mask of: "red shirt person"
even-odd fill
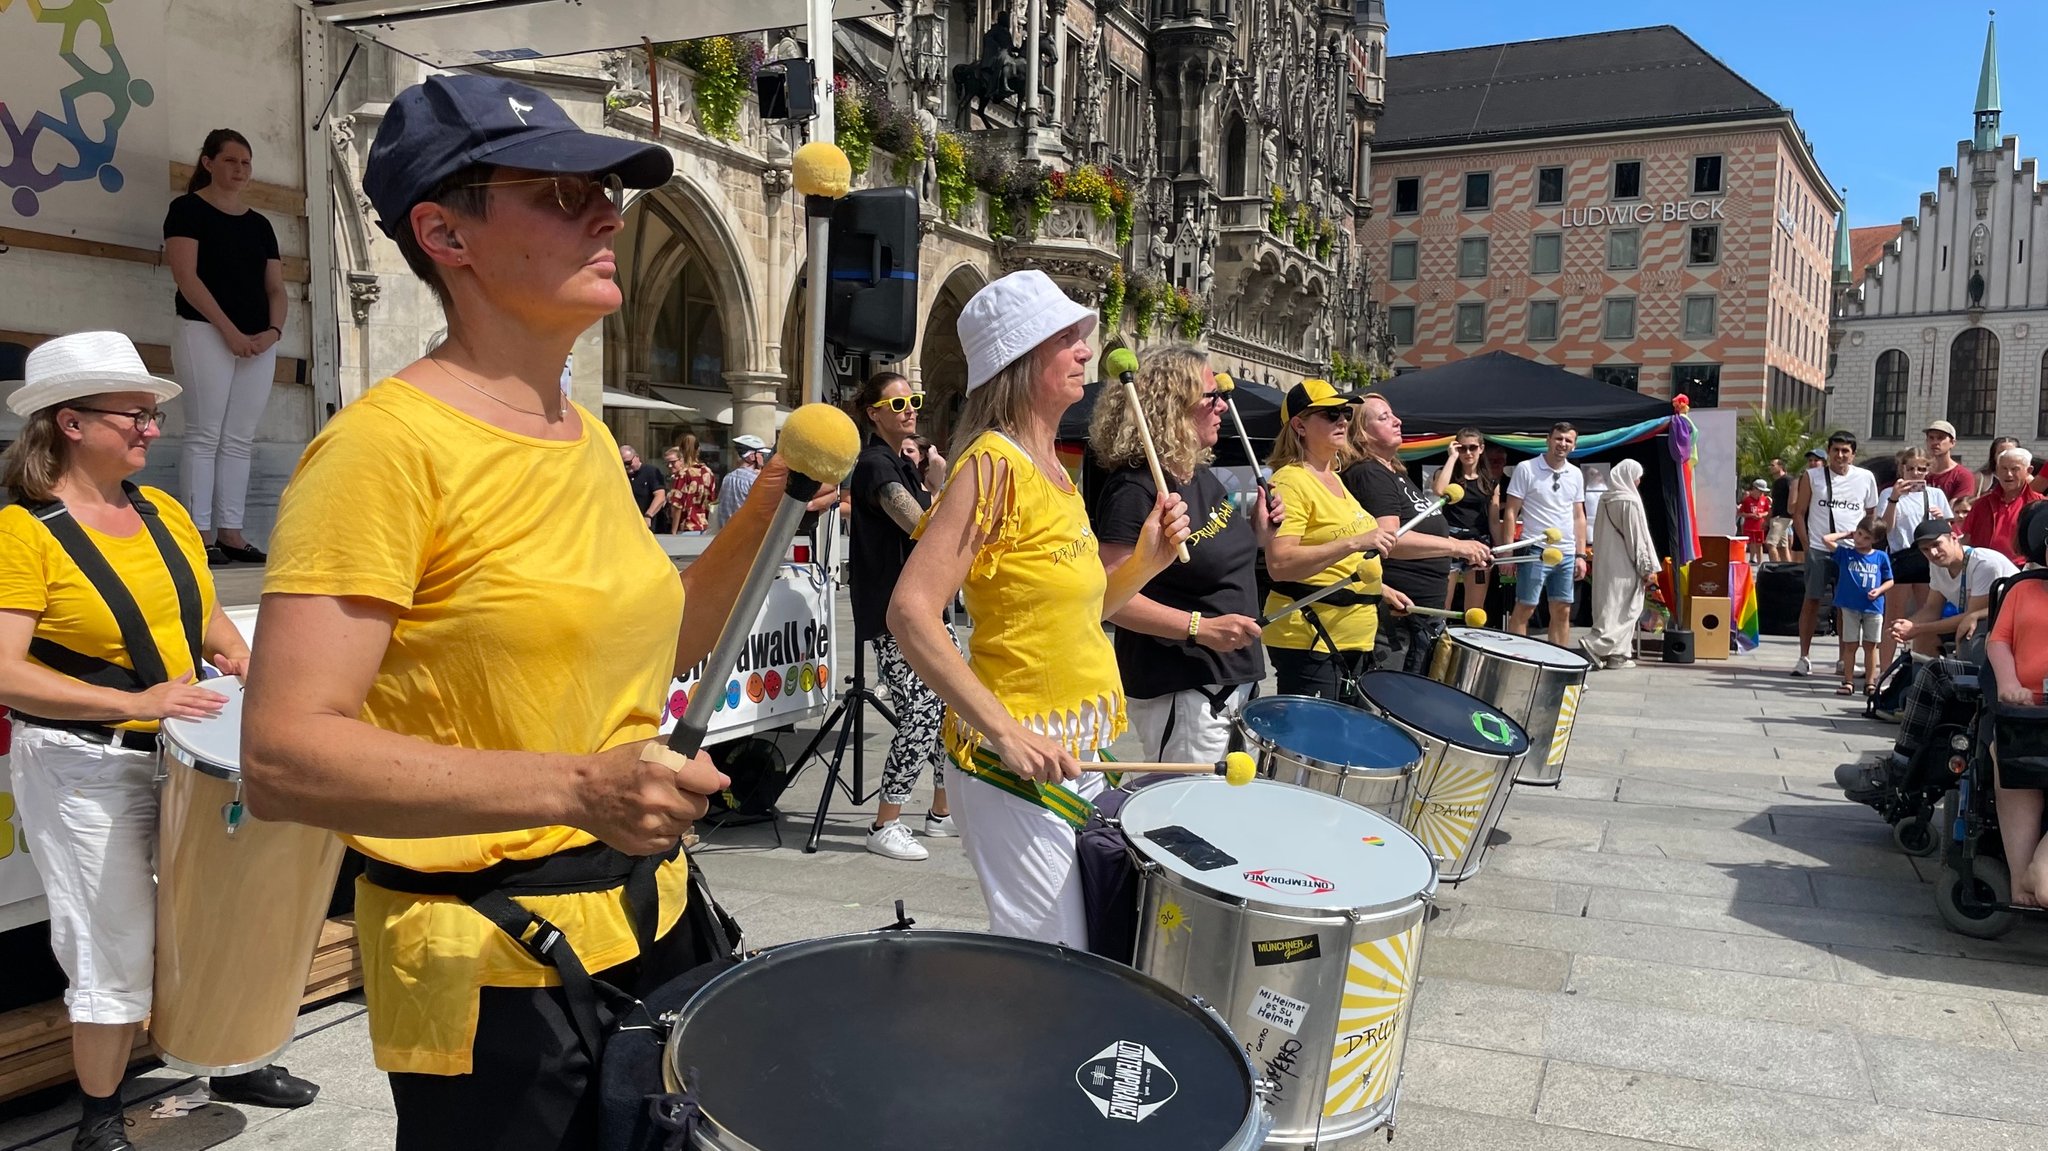
[[[2021,511],[2028,504],[2048,499],[2029,486],[2030,453],[2020,448],[2009,448],[1997,457],[1994,484],[1974,502],[1957,530],[1973,546],[1988,547],[2005,555],[2016,563],[2026,562],[2017,540],[2017,527]]]

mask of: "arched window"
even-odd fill
[[[1948,420],[1955,426],[1958,439],[1993,436],[1999,371],[1999,344],[1996,336],[1985,328],[1971,328],[1959,334],[1951,345],[1948,388]]]
[[[1244,122],[1240,117],[1232,116],[1228,130],[1225,145],[1225,196],[1238,197],[1246,195],[1247,147],[1247,135]]]
[[[1902,439],[1904,432],[1907,385],[1909,370],[1908,358],[1903,351],[1891,348],[1877,358],[1873,384],[1873,402],[1870,435],[1874,440]]]
[[[649,359],[650,377],[654,383],[718,392],[726,390],[722,319],[700,260],[692,258],[675,278],[655,322]]]

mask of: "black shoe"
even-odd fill
[[[209,1082],[209,1092],[214,1101],[247,1104],[274,1108],[289,1109],[303,1107],[313,1102],[319,1093],[318,1085],[291,1075],[284,1067],[273,1065],[238,1075],[212,1077]]]
[[[1834,773],[1837,784],[1843,788],[1847,798],[1860,803],[1867,803],[1882,796],[1890,782],[1879,766],[1868,761],[1857,761],[1838,765]]]
[[[267,554],[253,546],[239,546],[219,544],[217,546],[229,562],[263,565],[267,562]]]
[[[205,548],[206,559],[209,567],[220,567],[229,565],[232,561],[221,546],[217,544],[208,544]]]
[[[133,1145],[125,1136],[125,1127],[130,1121],[120,1112],[82,1121],[74,1138],[73,1151],[134,1151]]]

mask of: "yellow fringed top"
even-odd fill
[[[1046,475],[1023,448],[994,430],[978,437],[952,466],[953,477],[972,467],[980,497],[973,515],[980,541],[962,592],[974,625],[967,660],[974,675],[1024,727],[1057,740],[1076,754],[1109,746],[1125,730],[1124,696],[1112,646],[1101,625],[1107,579],[1081,495],[1070,485]],[[968,754],[980,745],[982,736],[949,708],[946,729],[950,749]],[[968,492],[970,487],[949,482],[933,506]]]

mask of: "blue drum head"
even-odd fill
[[[1528,751],[1529,740],[1522,726],[1492,705],[1455,688],[1418,675],[1393,671],[1374,671],[1359,680],[1360,691],[1378,709],[1413,728],[1453,746],[1490,755],[1516,756]]]
[[[1399,728],[1362,709],[1322,698],[1298,696],[1271,696],[1253,700],[1241,710],[1240,722],[1248,733],[1259,740],[1295,756],[1335,766],[1366,769],[1396,769],[1418,762],[1422,749]]]

